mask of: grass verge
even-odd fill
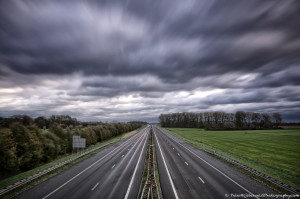
[[[198,148],[213,151],[230,158],[256,170],[266,174],[298,189],[300,189],[300,158],[300,131],[297,129],[263,130],[223,131],[206,131],[202,129],[172,128],[166,128],[169,133],[176,136],[190,144]]]

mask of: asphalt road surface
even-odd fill
[[[38,198],[49,199],[53,198],[57,199],[62,198],[64,199],[69,198],[75,199],[92,198],[102,199],[129,198],[137,198],[141,183],[149,133],[149,126],[129,137],[101,151],[95,155],[75,165],[61,173],[36,186],[31,189],[24,192],[15,198],[29,199]]]
[[[156,153],[161,186],[164,198],[170,199],[175,198],[182,198],[186,199],[199,198],[242,198],[246,196],[261,194],[275,194],[275,192],[270,189],[222,162],[195,148],[155,126],[153,127],[155,138]],[[246,197],[249,198],[257,198],[255,197]]]

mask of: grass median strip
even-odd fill
[[[300,168],[297,166],[300,165],[300,148],[298,143],[300,143],[300,131],[297,129],[263,130],[223,131],[207,131],[202,129],[186,128],[166,128],[170,133],[182,139],[188,143],[200,149],[205,149],[211,151],[215,151],[220,154],[230,158],[256,170],[266,174],[298,189],[300,188]]]
[[[155,151],[155,147],[153,134],[153,130],[151,129],[150,128],[150,133],[145,162],[144,167],[144,171],[142,180],[140,193],[138,198],[148,198],[161,199],[162,197],[162,193],[160,185],[158,172],[156,162]]]

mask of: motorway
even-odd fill
[[[50,198],[70,198],[74,199],[91,198],[101,198],[105,199],[114,198],[137,198],[139,191],[142,178],[149,133],[149,126],[119,142],[101,151],[95,155],[75,165],[61,173],[34,187],[33,188],[22,193],[15,198],[29,199],[34,198],[52,199]]]
[[[100,198],[111,199],[126,198],[134,199],[138,196],[140,189],[143,172],[148,140],[151,126],[149,125],[138,132],[102,150],[96,154],[73,166],[57,175],[22,193],[15,197],[20,199],[37,198],[59,198],[70,198],[74,199],[89,198]],[[212,157],[204,152],[195,148],[161,129],[156,126],[152,126],[154,137],[155,150],[160,181],[163,197],[167,199],[178,198],[186,199],[199,198],[243,198],[241,197],[229,197],[233,194],[277,194],[267,187],[217,159]]]
[[[159,175],[163,196],[166,198],[185,198],[189,199],[196,198],[230,198],[231,194],[248,194],[275,193],[275,192],[231,167],[201,151],[187,144],[181,140],[173,136],[161,129],[155,126],[153,126],[154,133]],[[255,197],[246,197],[249,198],[257,198]],[[236,198],[243,198],[241,197],[233,197]]]

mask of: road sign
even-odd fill
[[[73,142],[72,144],[73,148],[85,148],[86,146],[86,138],[82,138],[79,136],[73,136]]]

